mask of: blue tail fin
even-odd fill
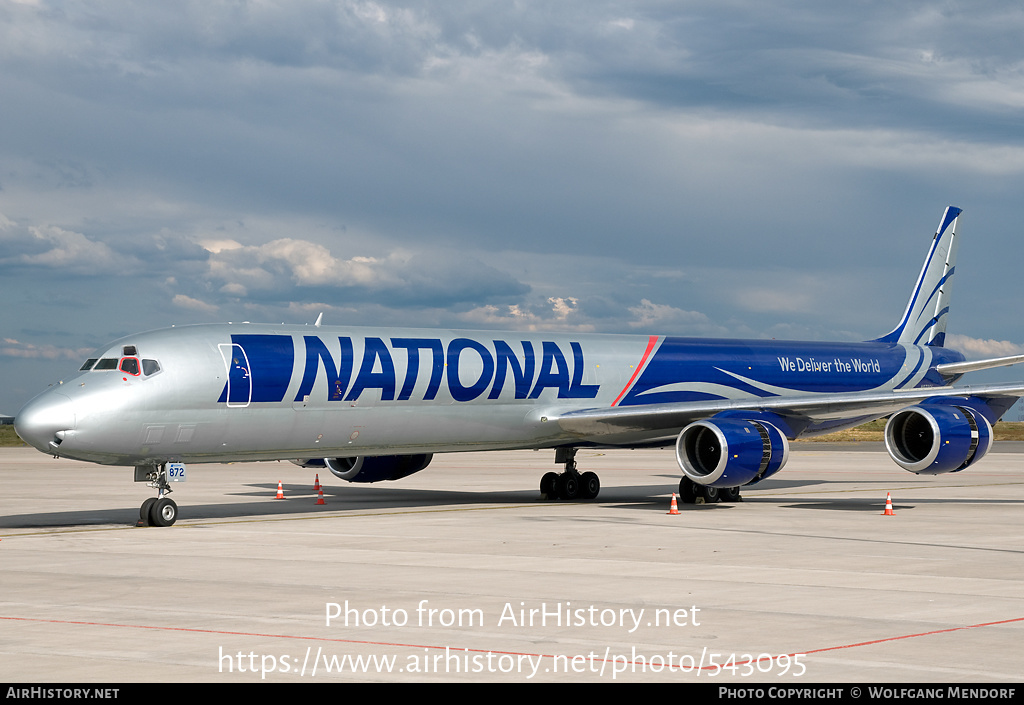
[[[962,210],[950,205],[945,211],[902,319],[893,331],[875,341],[943,346],[958,243],[957,224]]]

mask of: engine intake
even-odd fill
[[[892,415],[885,427],[885,442],[887,451],[895,462],[908,471],[918,474],[943,474],[964,469],[983,457],[992,445],[992,427],[985,415],[967,406],[935,403],[908,407]]]
[[[416,455],[368,456],[336,458],[325,458],[324,462],[329,471],[338,478],[349,482],[370,483],[388,480],[397,480],[422,470],[427,467],[432,459],[432,454],[418,454]]]
[[[677,461],[684,474],[697,484],[720,488],[735,487],[755,483],[778,472],[788,459],[788,441],[779,429],[767,421],[732,418],[713,418],[694,422],[681,431],[676,442]]]

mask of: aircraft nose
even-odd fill
[[[63,431],[72,431],[77,423],[72,400],[62,392],[50,391],[29,402],[16,416],[14,424],[16,433],[26,442],[36,448],[45,452],[55,452],[63,440]]]

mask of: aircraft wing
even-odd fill
[[[742,399],[729,399],[576,410],[548,417],[548,421],[555,421],[567,432],[588,437],[636,431],[651,431],[679,429],[694,421],[726,411],[740,410],[769,411],[784,417],[807,420],[816,422],[864,416],[884,416],[927,399],[937,397],[973,397],[991,404],[1000,416],[1019,397],[1024,396],[1024,383],[1009,383],[970,386],[917,388],[909,390],[814,394]]]

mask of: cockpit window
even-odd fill
[[[148,377],[158,373],[163,369],[156,359],[140,359],[134,356],[125,356],[120,358],[90,358],[81,366],[80,371],[118,371],[135,376],[144,376]],[[126,349],[135,346],[125,346]]]
[[[123,357],[120,362],[120,371],[130,374],[137,377],[141,372],[138,358],[132,357]]]

